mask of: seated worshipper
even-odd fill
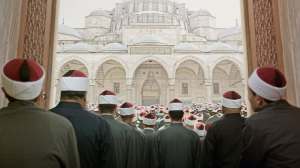
[[[287,83],[284,75],[278,69],[271,67],[262,67],[256,69],[252,74],[248,80],[249,94],[249,98],[252,108],[256,113],[246,120],[243,135],[241,161],[240,167],[245,168],[263,167],[274,168],[280,167],[281,168],[287,167],[292,168],[296,168],[300,167],[300,129],[299,125],[300,117],[300,109],[289,104],[285,99],[286,95]]]
[[[3,68],[1,73],[2,81],[2,89],[9,102],[8,106],[0,109],[0,168],[80,168],[78,151],[76,141],[75,133],[71,123],[63,117],[39,108],[36,104],[41,95],[41,94],[46,73],[41,65],[40,65],[32,59],[13,59],[6,63]]]
[[[128,144],[130,143],[131,133],[132,132],[131,127],[121,121],[119,121],[114,117],[116,113],[117,109],[118,101],[116,94],[108,90],[104,90],[99,96],[99,107],[98,105],[99,111],[99,115],[101,115],[108,124],[110,128],[112,134],[114,146],[114,152],[116,156],[116,168],[131,168],[128,161],[131,159],[128,154],[127,152],[128,152],[130,146]]]
[[[82,168],[107,167],[114,167],[110,164],[115,164],[113,149],[112,137],[111,132],[107,123],[104,119],[97,116],[98,115],[93,114],[85,109],[86,103],[86,96],[89,84],[88,78],[85,74],[80,71],[76,70],[71,70],[64,74],[60,81],[61,98],[59,104],[55,108],[51,109],[51,111],[68,119],[72,124],[75,130],[80,158],[80,163]]]
[[[131,127],[131,135],[129,141],[129,149],[128,154],[130,159],[128,160],[129,164],[131,167],[129,168],[138,168],[145,167],[145,138],[141,130],[137,128],[135,124],[133,124],[133,120],[136,114],[136,111],[133,105],[134,104],[132,104],[128,102],[124,102],[119,108],[119,113],[123,122],[127,124],[127,125]]]
[[[169,115],[171,119],[171,123],[170,126],[165,128],[158,131],[156,137],[156,143],[158,151],[157,158],[160,168],[197,168],[199,167],[201,148],[201,144],[200,139],[197,134],[193,131],[184,127],[182,121],[184,113],[183,110],[183,104],[179,99],[175,99],[170,102],[168,110],[169,110]]]
[[[217,168],[225,167],[232,168],[239,167],[239,159],[241,152],[241,137],[242,131],[244,124],[244,120],[241,116],[241,104],[242,100],[240,95],[234,91],[228,91],[223,94],[222,103],[222,111],[224,115],[217,121],[214,122],[208,130],[205,138],[203,143],[202,160],[202,166],[200,167]]]
[[[156,159],[157,152],[155,146],[155,132],[156,120],[157,118],[155,114],[153,113],[149,113],[144,117],[143,122],[143,132],[145,136],[145,154],[146,160],[145,158],[146,163],[146,167],[150,168],[154,168],[157,167],[158,164]]]

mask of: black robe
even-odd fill
[[[241,137],[242,131],[244,124],[244,120],[240,114],[226,114],[219,120],[213,123],[208,131],[203,143],[202,150],[202,155],[201,153],[202,158],[201,167],[206,168],[235,168],[239,167],[240,156],[241,152]]]
[[[79,154],[80,158],[81,168],[109,168],[114,167],[115,161],[115,156],[113,152],[114,147],[112,141],[112,136],[110,131],[109,126],[105,120],[92,113],[85,110],[77,103],[73,103],[61,102],[56,107],[51,110],[55,113],[65,117],[71,122],[75,130],[78,146]]]
[[[130,168],[141,168],[145,167],[145,137],[141,131],[136,127],[133,125],[129,125],[131,129],[130,133],[129,146],[128,156],[129,158],[127,163],[127,167]]]
[[[145,128],[142,130],[145,137],[145,168],[154,168],[158,167],[158,162],[156,157],[158,152],[157,151],[155,141],[155,133],[156,135],[155,129],[151,128]]]
[[[112,133],[115,150],[116,158],[116,167],[119,168],[126,168],[129,159],[132,159],[128,157],[129,145],[130,138],[131,134],[131,127],[124,123],[115,119],[114,119],[113,115],[108,114],[104,114],[103,117],[107,122],[109,125]]]
[[[283,100],[269,104],[266,107],[250,117],[246,122],[243,134],[243,149],[242,151],[241,166],[239,167],[246,168],[300,168],[300,109],[289,105],[286,101]]]
[[[172,124],[164,129],[158,131],[156,136],[156,140],[158,151],[158,158],[159,168],[198,168],[199,166],[201,150],[201,144],[200,140],[198,136],[195,132],[184,127],[182,123],[170,123]]]

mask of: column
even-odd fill
[[[207,101],[208,103],[212,103],[213,88],[213,83],[211,79],[207,79],[209,80],[205,80],[205,84],[204,84],[206,88],[207,94]]]
[[[175,78],[171,78],[170,80],[169,78],[168,85],[168,96],[167,105],[168,103],[168,102],[175,98]]]
[[[127,100],[125,100],[133,103],[136,103],[135,99],[134,101],[133,98],[133,79],[131,78],[127,79],[126,80],[126,84],[127,96]]]
[[[99,93],[97,93],[96,89],[95,91],[96,83],[96,79],[89,79],[89,86],[87,94],[87,104],[98,104],[97,94],[101,94]]]

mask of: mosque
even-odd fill
[[[85,26],[81,28],[72,28],[66,25],[60,25],[58,31],[56,53],[54,62],[55,72],[52,76],[55,80],[54,89],[56,96],[52,96],[52,102],[59,102],[59,78],[67,71],[71,69],[81,70],[89,77],[90,85],[87,100],[89,104],[97,104],[98,95],[105,89],[109,89],[117,93],[120,100],[130,101],[139,105],[166,104],[175,97],[181,98],[186,104],[207,102],[216,103],[220,101],[222,93],[229,90],[234,90],[244,96],[246,72],[245,54],[243,50],[243,36],[239,25],[229,28],[221,28],[216,26],[216,17],[206,10],[200,9],[196,11],[188,10],[185,4],[179,3],[169,0],[131,0],[116,4],[113,10],[105,10],[101,9],[93,11],[85,18]]]

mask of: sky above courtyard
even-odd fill
[[[59,24],[65,23],[64,24],[75,28],[84,27],[84,17],[94,10],[101,9],[110,10],[114,8],[116,3],[124,1],[125,0],[61,0],[59,14]],[[173,0],[177,2],[185,3],[188,9],[191,10],[205,9],[211,12],[217,19],[216,21],[217,27],[232,27],[236,25],[236,20],[240,26],[241,14],[240,0]]]

